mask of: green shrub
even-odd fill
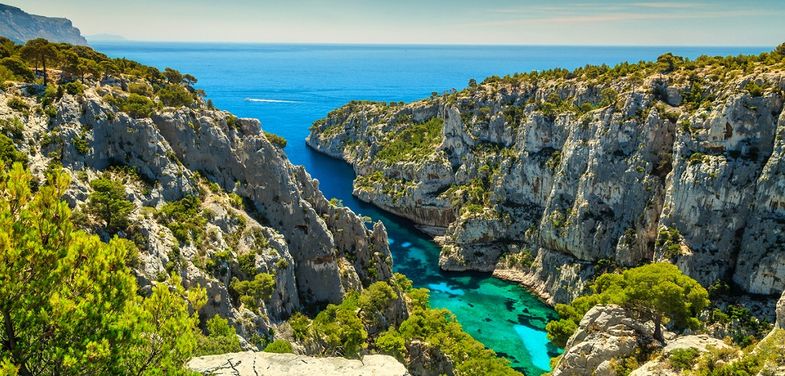
[[[24,125],[19,118],[14,117],[10,119],[0,119],[0,132],[1,132],[11,138],[17,140],[23,138]]]
[[[659,230],[655,245],[660,250],[661,250],[666,258],[673,258],[682,254],[681,245],[683,238],[681,234],[677,228],[662,226]]]
[[[231,193],[227,196],[229,197],[230,205],[235,208],[240,209],[244,208],[243,207],[243,199],[238,194],[234,193]]]
[[[229,114],[226,118],[227,127],[238,130],[239,128],[239,124],[238,120],[239,120],[236,116]]]
[[[289,267],[289,264],[287,260],[283,258],[281,258],[277,260],[275,264],[276,268],[280,270],[285,269]]]
[[[259,313],[259,308],[270,298],[275,287],[275,281],[273,275],[266,273],[260,273],[255,275],[252,280],[242,281],[235,278],[232,281],[230,287],[240,295],[240,301],[249,309]]]
[[[271,353],[293,353],[293,349],[291,344],[287,341],[282,339],[276,339],[265,347],[263,351]]]
[[[82,95],[84,92],[84,87],[81,82],[77,81],[73,81],[68,83],[63,86],[63,90],[69,94],[72,95]]]
[[[20,59],[16,57],[7,57],[0,60],[0,66],[2,66],[12,73],[14,77],[11,78],[19,80],[26,82],[31,82],[35,80],[34,72],[29,68],[25,62]]]
[[[190,241],[198,245],[205,236],[205,228],[207,221],[203,214],[200,199],[196,196],[189,196],[175,202],[169,202],[165,204],[157,214],[158,220],[170,229],[177,240],[184,244]]]
[[[256,263],[256,254],[252,252],[240,255],[237,259],[239,266],[241,272],[250,277],[255,275],[257,270]]]
[[[128,92],[131,93],[141,95],[149,98],[153,96],[152,88],[145,82],[134,82],[129,84],[128,85]]]
[[[10,98],[9,98],[6,103],[7,103],[8,107],[17,111],[24,112],[29,111],[30,107],[28,103],[20,98],[15,96]]]
[[[265,131],[264,134],[267,139],[274,145],[277,147],[281,148],[285,148],[287,145],[287,140],[284,138],[275,134],[268,132]]]
[[[751,96],[756,97],[760,97],[764,95],[765,89],[764,87],[754,82],[750,82],[746,85],[745,89],[749,92]]]
[[[15,76],[11,71],[4,67],[5,66],[0,65],[0,90],[6,90],[8,86],[6,83],[8,81],[14,81],[15,77]]]
[[[52,84],[48,84],[39,98],[43,107],[50,107],[54,102],[62,97],[64,90],[62,86],[56,86]],[[50,117],[54,117],[54,114],[49,114]]]
[[[380,334],[375,340],[375,344],[382,353],[390,355],[400,360],[403,360],[406,353],[406,341],[394,327]]]
[[[242,351],[241,345],[234,328],[230,326],[227,320],[220,316],[216,315],[207,320],[205,324],[207,335],[201,335],[197,337],[197,347],[194,352],[194,356],[214,355]]]
[[[692,153],[688,159],[688,165],[693,166],[693,165],[697,165],[705,162],[707,158],[705,154],[698,152],[694,152],[696,153]]]
[[[293,314],[288,321],[292,329],[295,339],[301,341],[305,339],[309,336],[309,332],[311,321],[308,317],[299,312]]]
[[[678,371],[688,370],[692,368],[695,363],[696,358],[700,355],[699,351],[694,348],[684,348],[672,350],[668,357],[668,361],[672,368]]]
[[[16,163],[11,171],[3,171],[0,183],[0,213],[4,247],[0,278],[3,282],[0,298],[4,305],[4,325],[14,328],[14,341],[4,341],[0,374],[16,367],[28,374],[99,375],[103,374],[172,375],[185,374],[184,363],[191,358],[197,342],[199,317],[197,313],[206,300],[205,289],[185,290],[179,277],[173,276],[168,282],[155,285],[145,297],[137,294],[136,280],[127,263],[134,244],[125,239],[115,238],[106,244],[96,236],[76,230],[67,203],[60,201],[69,185],[68,176],[55,169],[44,183],[32,190],[32,176]]]
[[[382,320],[384,320],[384,312],[398,296],[390,285],[383,281],[379,281],[372,284],[362,292],[358,299],[358,306],[360,310],[362,319],[365,323],[369,323],[376,326]]]
[[[151,99],[141,95],[132,93],[128,97],[124,99],[112,96],[109,96],[105,99],[116,106],[120,111],[125,112],[134,118],[149,118],[155,112],[156,108],[155,104]]]
[[[158,97],[165,106],[176,107],[189,106],[194,103],[193,95],[184,87],[180,85],[167,85],[157,92]]]
[[[368,336],[362,321],[357,315],[357,307],[358,293],[349,293],[340,305],[331,304],[317,315],[312,324],[312,338],[323,347],[326,355],[335,355],[347,357],[356,357],[365,346],[365,342]]]
[[[73,144],[77,152],[83,155],[87,154],[90,149],[89,144],[87,140],[87,133],[83,131],[78,136],[73,139]]]
[[[11,139],[4,135],[0,134],[0,160],[1,164],[0,167],[4,168],[8,168],[13,165],[14,162],[19,162],[23,165],[27,165],[27,156],[23,153],[19,151],[16,147],[14,143]]]
[[[105,229],[110,233],[115,233],[119,231],[124,230],[128,227],[130,214],[135,208],[134,204],[127,199],[124,186],[121,182],[106,178],[100,178],[89,182],[93,192],[88,196],[87,211],[101,220],[104,224]]]
[[[548,339],[556,345],[560,347],[566,346],[567,341],[578,328],[577,320],[570,318],[572,319],[562,319],[549,322],[546,327]],[[560,313],[565,311],[569,306],[560,304],[556,306],[557,313],[558,311],[561,317],[571,317]]]

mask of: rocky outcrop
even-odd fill
[[[785,67],[780,63],[763,60],[741,74],[726,74],[734,64],[730,58],[685,64],[669,71],[656,64],[629,66],[629,73],[590,72],[591,68],[571,73],[559,70],[490,80],[463,90],[404,105],[361,102],[350,103],[315,123],[306,142],[313,148],[351,163],[358,175],[354,192],[357,197],[426,226],[441,228],[436,239],[443,246],[439,264],[444,270],[499,270],[496,275],[521,281],[552,302],[567,302],[580,293],[599,265],[632,266],[659,260],[669,260],[707,287],[718,280],[731,281],[748,293],[773,296],[785,289],[785,113]],[[506,255],[526,252],[532,262],[516,265],[499,265]],[[438,124],[440,132],[428,132],[431,125]]]
[[[744,364],[750,368],[738,367],[765,375],[778,375],[785,366],[780,355],[785,345],[783,328],[775,328],[754,346],[744,349],[735,346],[729,341],[716,338],[706,334],[691,334],[678,336],[669,332],[665,333],[666,343],[664,347],[652,338],[653,324],[640,322],[634,319],[619,306],[594,306],[585,314],[576,331],[567,342],[563,355],[557,359],[552,375],[594,376],[628,374],[632,376],[678,376],[690,369],[699,375],[732,364]]]
[[[454,365],[452,360],[445,354],[437,348],[421,341],[414,341],[406,347],[408,356],[406,360],[407,367],[413,375],[424,376],[440,376],[444,375],[449,376],[454,376]]]
[[[596,306],[585,314],[576,333],[571,336],[559,361],[552,374],[554,376],[573,376],[614,375],[612,368],[612,363],[635,355],[643,349],[647,349],[652,342],[653,327],[631,319],[622,308],[617,306]]]
[[[676,350],[695,349],[697,356],[715,350],[729,350],[733,348],[721,340],[704,335],[690,335],[688,336],[678,337],[663,348],[661,353],[656,359],[646,362],[640,367],[631,372],[629,376],[677,376],[681,373],[672,367],[668,359],[672,353]]]
[[[17,43],[23,43],[30,39],[43,38],[53,42],[62,42],[79,45],[87,45],[87,41],[81,34],[77,28],[73,26],[70,20],[63,18],[53,18],[29,14],[18,8],[2,4],[0,4],[0,35],[9,39]]]
[[[777,304],[776,309],[776,323],[777,327],[781,329],[785,329],[785,293],[784,291]]]
[[[392,357],[383,355],[368,355],[359,360],[333,357],[329,358],[317,358],[300,355],[288,354],[278,354],[259,352],[243,352],[193,358],[188,362],[187,367],[194,371],[204,375],[225,376],[252,376],[256,375],[275,376],[302,376],[311,375],[334,376],[408,376],[409,374],[404,366]]]
[[[145,293],[171,273],[179,274],[185,285],[205,287],[209,301],[199,312],[205,320],[217,314],[227,318],[246,340],[272,337],[274,328],[296,311],[342,301],[345,294],[391,277],[391,258],[384,226],[378,222],[371,228],[349,209],[331,205],[318,189],[318,184],[299,166],[293,166],[282,151],[266,139],[257,120],[241,119],[198,103],[191,107],[163,108],[149,118],[131,118],[104,98],[127,95],[112,84],[88,83],[82,95],[64,93],[43,111],[38,86],[12,85],[0,93],[0,123],[4,134],[11,136],[16,147],[27,156],[29,169],[39,179],[44,179],[47,171],[59,163],[71,177],[71,186],[64,198],[79,216],[78,224],[106,238],[110,236],[87,210],[91,187],[90,182],[102,176],[123,183],[128,200],[134,204],[128,226],[119,235],[133,240],[141,250],[135,271],[141,292]],[[233,279],[248,280],[260,273],[271,274],[275,282],[271,296],[258,306],[243,304],[230,286]],[[178,210],[184,198],[197,205],[182,221],[193,219],[193,223],[168,224],[164,214],[168,210]],[[8,124],[23,124],[20,129],[10,129]]]

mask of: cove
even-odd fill
[[[239,116],[259,118],[265,130],[281,135],[290,142],[285,150],[291,161],[304,166],[312,176],[320,181],[320,188],[328,198],[335,197],[356,212],[384,222],[387,228],[396,271],[407,275],[417,286],[431,289],[431,306],[451,310],[467,332],[500,355],[510,360],[513,366],[529,375],[537,375],[549,370],[549,359],[560,351],[547,341],[543,328],[556,313],[516,284],[502,281],[481,273],[445,273],[438,269],[438,247],[408,222],[357,200],[351,195],[354,172],[347,164],[320,154],[306,147],[304,141],[309,126],[332,110],[352,100],[410,101],[429,96],[431,92],[463,88],[471,77],[480,80],[488,76],[558,67],[573,68],[587,64],[612,64],[624,61],[650,60],[665,52],[694,58],[702,54],[730,55],[762,52],[771,48],[637,47],[502,46],[423,46],[315,45],[114,42],[93,44],[94,48],[113,57],[125,57],[163,69],[168,66],[193,75],[199,79],[197,87],[204,90],[217,107],[228,110]]]

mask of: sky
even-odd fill
[[[70,18],[84,35],[105,34],[118,35],[130,40],[159,41],[207,41],[284,43],[520,44],[525,45],[620,45],[775,46],[785,41],[785,0],[693,0],[679,1],[611,0],[598,1],[572,0],[254,0],[0,0],[3,3],[19,7],[30,13]]]

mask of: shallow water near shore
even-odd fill
[[[94,48],[113,57],[124,57],[161,68],[169,66],[199,78],[197,87],[205,90],[217,107],[228,110],[242,117],[260,118],[265,130],[281,135],[289,141],[285,151],[293,163],[304,165],[310,174],[320,181],[320,187],[328,198],[335,197],[358,213],[384,222],[387,228],[396,271],[406,274],[417,286],[431,289],[431,306],[451,310],[467,332],[500,355],[510,360],[513,366],[529,375],[537,375],[549,370],[549,359],[560,351],[547,341],[544,331],[545,324],[555,316],[555,312],[517,284],[500,280],[482,273],[445,273],[438,269],[438,247],[407,221],[385,213],[352,197],[353,169],[344,163],[320,154],[306,147],[304,139],[312,122],[351,100],[411,101],[453,88],[462,89],[471,77],[479,81],[488,76],[558,67],[573,68],[587,64],[612,64],[624,61],[650,60],[665,52],[694,58],[702,54],[721,55],[763,52],[772,48],[634,47],[505,46],[408,46],[225,44],[113,42],[92,44]]]

